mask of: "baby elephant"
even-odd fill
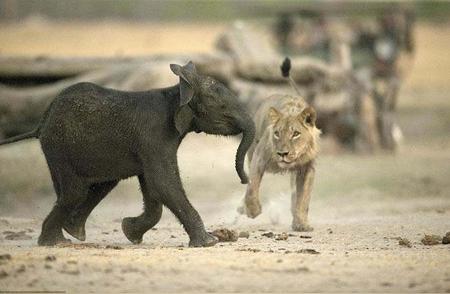
[[[248,156],[250,164],[250,179],[244,201],[244,205],[238,208],[238,212],[253,218],[257,217],[261,212],[261,205],[259,199],[259,188],[264,172],[281,173],[290,172],[292,193],[291,202],[291,210],[293,217],[292,229],[298,231],[309,231],[313,229],[308,222],[308,212],[315,172],[314,167],[314,161],[318,154],[319,148],[318,144],[320,132],[315,126],[316,112],[301,96],[275,95],[269,97],[259,106],[255,115],[256,133],[255,141],[249,150]],[[282,66],[283,76],[287,77],[292,86],[300,93],[293,79],[289,77],[290,65],[290,60],[286,59]]]
[[[255,129],[253,121],[238,101],[236,96],[222,84],[210,77],[198,74],[193,63],[183,66],[170,64],[171,71],[180,78],[179,84],[171,87],[140,92],[125,92],[105,88],[89,83],[79,83],[64,90],[56,97],[45,113],[38,127],[34,131],[5,140],[0,145],[10,143],[29,138],[38,138],[47,161],[57,196],[56,204],[43,223],[41,234],[38,241],[38,245],[51,245],[69,241],[63,237],[62,228],[77,239],[85,240],[85,222],[92,210],[121,180],[134,176],[138,177],[144,200],[144,211],[140,216],[125,218],[121,224],[127,238],[134,243],[141,243],[143,234],[153,227],[160,219],[163,205],[167,206],[181,222],[190,239],[189,245],[194,247],[211,246],[217,242],[216,238],[206,232],[202,219],[187,199],[181,182],[177,161],[177,150],[183,138],[192,131],[225,136],[243,134],[236,156],[236,169],[242,183],[248,183],[243,167],[245,155],[253,140]]]

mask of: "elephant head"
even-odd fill
[[[243,184],[248,183],[248,178],[244,171],[244,166],[245,154],[252,144],[255,134],[255,126],[253,120],[247,112],[244,106],[240,104],[236,95],[221,83],[211,77],[198,74],[193,63],[190,62],[184,66],[173,64],[170,65],[172,72],[180,77],[180,96],[179,107],[176,112],[174,118],[176,128],[180,134],[184,134],[190,131],[203,132],[208,134],[221,135],[225,136],[242,134],[242,139],[237,150],[235,164],[236,170]]]

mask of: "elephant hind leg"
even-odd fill
[[[161,218],[162,214],[162,203],[157,200],[155,193],[158,193],[153,189],[149,188],[143,176],[139,176],[139,180],[144,199],[144,212],[140,215],[136,217],[128,217],[123,219],[122,224],[122,229],[124,233],[128,240],[135,244],[138,244],[142,242],[144,234],[158,223]]]
[[[86,200],[79,205],[70,213],[68,218],[65,221],[63,225],[63,229],[68,233],[77,239],[81,241],[85,241],[86,237],[85,224],[88,218],[92,211],[106,196],[118,183],[118,180],[117,180],[94,184],[89,187],[89,191]]]
[[[89,186],[84,180],[72,172],[67,164],[52,165],[52,162],[49,162],[49,167],[57,197],[57,201],[49,215],[45,219],[42,226],[42,230],[37,243],[42,246],[50,246],[65,242],[69,242],[69,240],[64,238],[62,227],[68,217],[69,214],[77,205],[85,200],[87,196]]]
[[[57,204],[55,204],[52,210],[49,214],[44,221],[42,225],[42,230],[38,240],[38,246],[52,246],[61,243],[68,243],[71,241],[64,237],[62,230],[61,225],[66,214],[66,212],[64,208]]]

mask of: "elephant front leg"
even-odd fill
[[[264,157],[263,150],[262,151],[263,146],[259,145],[255,148],[255,153],[250,164],[250,179],[248,183],[243,206],[238,208],[238,212],[242,214],[246,214],[249,218],[255,218],[262,213],[262,209],[259,197],[259,190],[262,178],[264,174],[265,168],[267,161]]]
[[[313,186],[315,171],[312,162],[303,167],[291,175],[292,200],[291,205],[291,211],[293,216],[292,229],[296,231],[306,232],[314,230],[309,224],[308,220],[308,216],[310,200]]]
[[[187,198],[184,191],[179,174],[175,153],[174,157],[170,156],[168,162],[157,162],[153,161],[149,168],[145,168],[145,180],[148,185],[150,185],[156,189],[158,193],[158,200],[164,205],[169,208],[182,224],[190,239],[189,246],[192,247],[206,247],[215,245],[218,241],[217,238],[206,232],[203,222],[199,214],[193,207]]]
[[[143,175],[141,175],[138,177],[144,201],[144,212],[140,215],[136,217],[128,217],[123,219],[122,224],[122,229],[124,233],[128,240],[135,244],[139,244],[142,242],[144,234],[158,223],[161,218],[162,214],[162,204],[158,201],[158,197],[157,193],[154,188],[148,186]]]

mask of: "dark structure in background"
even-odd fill
[[[395,111],[400,88],[413,59],[414,49],[414,38],[413,34],[415,17],[412,8],[389,7],[384,9],[376,18],[360,20],[350,19],[336,19],[322,11],[316,10],[302,10],[290,12],[283,12],[279,16],[274,29],[282,52],[292,55],[313,56],[329,61],[331,57],[331,43],[336,31],[329,28],[337,22],[344,23],[346,30],[348,46],[351,51],[351,64],[356,76],[363,76],[362,81],[369,89],[377,113],[376,125],[380,146],[385,149],[394,150],[398,143],[399,130],[395,120]],[[319,124],[326,132],[329,126],[338,124],[341,133],[338,137],[348,142],[352,141],[351,137],[357,133],[358,126],[354,124],[355,119],[341,119],[339,123],[334,120],[333,124],[322,120]],[[365,70],[366,74],[358,74]],[[335,114],[331,117],[340,116]]]
[[[343,146],[352,150],[373,151],[380,149],[395,150],[400,132],[395,120],[395,109],[399,90],[414,52],[413,28],[414,24],[413,8],[424,4],[407,5],[406,9],[396,5],[373,3],[331,3],[325,6],[310,1],[302,2],[302,9],[298,8],[298,3],[287,2],[231,1],[219,2],[179,1],[121,1],[122,9],[108,1],[77,1],[77,7],[71,2],[9,0],[0,2],[2,19],[21,20],[34,12],[45,16],[90,19],[109,17],[131,19],[142,19],[142,15],[151,10],[146,20],[166,20],[177,15],[179,21],[189,16],[186,11],[177,11],[191,2],[203,4],[202,9],[189,9],[190,16],[201,15],[203,20],[212,17],[219,11],[224,15],[245,16],[279,16],[271,23],[273,35],[258,34],[257,29],[264,25],[258,23],[255,31],[250,22],[237,22],[217,40],[217,51],[193,56],[171,55],[134,58],[54,58],[50,57],[20,58],[0,55],[0,103],[0,137],[8,137],[32,129],[49,103],[63,88],[80,81],[91,81],[105,86],[126,90],[144,90],[164,85],[167,78],[158,74],[160,68],[170,62],[182,63],[193,58],[200,72],[213,76],[230,87],[251,109],[270,93],[281,93],[289,91],[278,71],[278,65],[286,55],[292,56],[293,63],[292,76],[303,89],[306,99],[312,103],[318,112],[317,124],[325,134],[331,135]],[[276,43],[266,42],[265,37],[276,39]],[[65,12],[58,16],[59,11]]]

